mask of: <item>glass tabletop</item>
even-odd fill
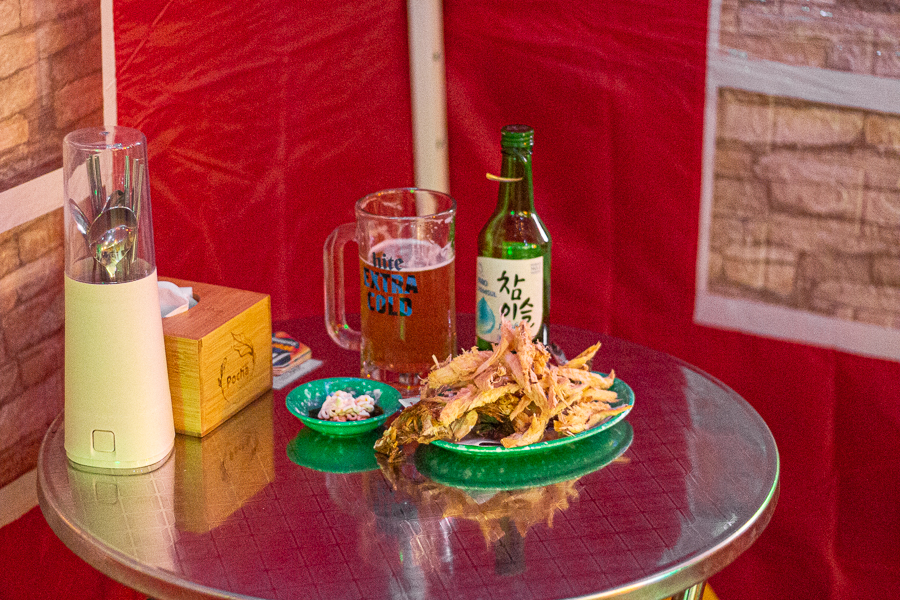
[[[62,416],[53,423],[42,445],[38,468],[39,499],[44,515],[58,536],[79,556],[108,575],[155,598],[468,599],[502,597],[555,600],[569,597],[664,599],[720,571],[758,537],[770,519],[778,495],[779,459],[773,436],[758,414],[731,389],[685,362],[632,343],[571,327],[551,326],[551,339],[571,357],[598,340],[603,344],[593,363],[595,371],[614,372],[634,390],[635,406],[622,422],[583,440],[505,461],[456,453],[433,446],[420,446],[399,465],[380,464],[369,450],[379,430],[360,438],[339,441],[308,430],[285,406],[287,391],[307,380],[359,373],[359,354],[339,349],[327,336],[320,317],[275,324],[310,346],[323,366],[282,390],[268,392],[202,439],[177,435],[175,452],[159,470],[141,475],[118,476],[87,473],[71,468],[64,453]],[[459,340],[474,340],[472,316],[459,315]]]

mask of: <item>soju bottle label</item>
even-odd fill
[[[517,260],[477,257],[476,333],[478,337],[493,343],[499,342],[501,316],[517,325],[521,322],[527,323],[531,336],[536,336],[541,325],[543,310],[543,257]]]

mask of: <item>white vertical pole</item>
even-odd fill
[[[101,0],[101,52],[103,99],[103,119],[105,128],[117,125],[117,108],[115,60],[114,25],[113,12],[113,0]]]
[[[408,15],[413,135],[415,180],[416,187],[445,192],[449,192],[449,174],[445,71],[443,40],[443,17],[441,0],[408,0]]]

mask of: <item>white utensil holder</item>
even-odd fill
[[[66,136],[64,144],[65,220],[65,449],[70,462],[74,467],[100,473],[142,473],[161,467],[174,448],[175,431],[160,309],[154,252],[145,136],[135,129],[116,127],[78,130]],[[126,214],[127,219],[109,217],[114,213]]]

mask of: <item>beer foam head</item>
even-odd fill
[[[370,249],[370,255],[364,258],[365,262],[372,264],[373,259],[372,254],[383,257],[395,259],[402,258],[403,270],[434,268],[445,265],[454,259],[454,253],[452,243],[442,247],[432,242],[412,239],[391,239],[379,243]]]

